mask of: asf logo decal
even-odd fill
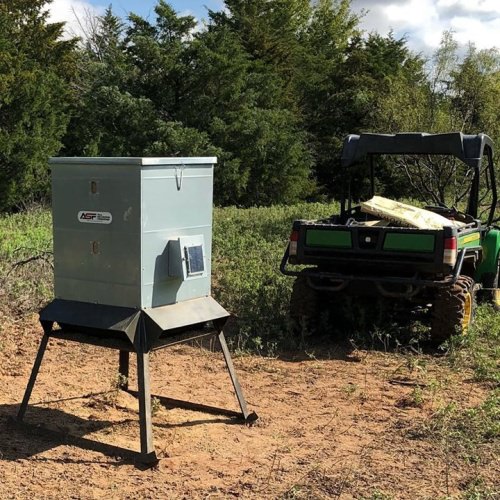
[[[82,223],[106,224],[110,224],[112,221],[112,214],[108,212],[86,211],[79,211],[78,214],[78,221]]]

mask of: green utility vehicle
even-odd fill
[[[431,320],[431,339],[442,341],[457,333],[465,332],[473,319],[476,291],[481,290],[496,306],[500,306],[499,271],[500,229],[494,226],[497,201],[492,139],[485,135],[404,133],[395,135],[373,134],[350,135],[344,140],[341,162],[345,172],[345,187],[341,202],[340,214],[321,220],[296,220],[280,268],[285,275],[296,277],[290,303],[290,316],[297,330],[315,332],[324,307],[335,310],[335,305],[347,298],[349,304],[383,301],[393,303],[398,302],[425,312]],[[431,158],[435,156],[459,159],[466,173],[459,183],[469,182],[468,201],[462,210],[442,204],[424,207],[431,219],[436,213],[446,219],[441,227],[414,227],[390,217],[386,220],[363,209],[363,204],[354,206],[352,202],[354,187],[351,173],[361,161],[369,167],[369,198],[375,199],[376,173],[375,159],[385,158]]]

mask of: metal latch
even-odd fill
[[[181,190],[183,177],[183,173],[185,166],[183,162],[180,167],[176,166],[175,169],[175,174],[177,189],[179,191]]]

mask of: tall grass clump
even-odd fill
[[[241,349],[261,349],[265,351],[287,340],[287,327],[288,307],[293,279],[280,274],[279,266],[287,244],[293,221],[300,218],[304,219],[326,217],[338,211],[338,204],[311,204],[304,203],[288,206],[241,209],[233,207],[217,208],[214,213],[213,272],[213,293],[215,298],[235,316],[231,329],[236,346]]]
[[[51,216],[50,211],[40,206],[21,213],[0,216],[0,310],[18,313],[30,312],[37,309],[52,296],[53,285],[52,266],[52,239]]]
[[[447,362],[460,371],[466,366],[473,370],[475,381],[484,383],[493,387],[500,387],[500,314],[486,303],[477,308],[474,324],[468,330],[467,335],[453,337],[442,347],[448,351]]]

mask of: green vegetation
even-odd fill
[[[292,279],[282,275],[278,269],[289,235],[292,221],[298,218],[314,219],[328,216],[338,211],[338,204],[301,203],[293,205],[241,209],[233,207],[214,208],[214,221],[212,270],[213,294],[234,316],[231,326],[234,347],[243,350],[254,350],[264,353],[290,345],[288,318],[288,309]],[[38,208],[31,211],[0,217],[0,272],[2,276],[1,287],[5,295],[3,307],[19,312],[35,311],[42,303],[52,298],[51,239],[51,217],[48,209]],[[350,328],[349,338],[358,346],[388,350],[408,345],[417,348],[420,340],[425,339],[426,327],[415,320],[411,325],[401,326],[388,315],[383,303],[372,304],[342,303],[342,311],[346,316],[346,323],[333,328],[330,321],[326,321],[328,335],[338,334],[338,329]],[[442,347],[448,352],[447,362],[459,370],[466,366],[472,369],[477,382],[500,385],[500,324],[497,314],[488,306],[480,306],[477,312],[475,323],[466,336],[454,338]],[[425,395],[415,394],[415,400],[421,400]]]
[[[499,314],[488,305],[481,305],[478,309],[475,323],[464,337],[456,337],[442,347],[447,356],[426,356],[417,339],[425,334],[424,327],[416,323],[406,334],[410,339],[403,347],[400,343],[402,330],[393,327],[382,311],[383,326],[375,326],[355,307],[348,312],[357,320],[358,330],[348,332],[352,341],[358,345],[391,352],[402,359],[401,368],[392,376],[413,379],[415,385],[400,403],[400,407],[422,411],[422,419],[416,421],[409,436],[430,441],[437,451],[445,456],[450,472],[457,458],[469,464],[474,477],[464,487],[467,491],[463,498],[495,498],[489,486],[482,483],[481,468],[498,456],[500,409],[500,353],[499,349],[500,329]],[[231,341],[235,350],[274,354],[291,346],[287,325],[287,313],[292,281],[279,273],[278,267],[293,219],[300,217],[316,218],[326,216],[339,210],[337,204],[297,204],[289,206],[241,209],[231,207],[214,209],[213,295],[236,316],[231,326]],[[29,212],[0,217],[0,264],[2,300],[0,312],[14,315],[34,311],[52,297],[50,257],[51,244],[50,213],[47,209],[37,209]],[[484,397],[474,407],[467,407],[457,398],[444,397],[449,383],[450,372],[465,373],[471,380],[471,390],[480,389]],[[364,394],[356,384],[348,384],[342,389],[346,398],[363,400]],[[301,486],[295,486],[285,498],[298,498]],[[373,498],[383,498],[382,493],[374,493]],[[308,352],[309,357],[314,358],[314,350]],[[122,382],[113,382],[113,390]],[[320,351],[328,356],[329,348]]]
[[[52,236],[50,211],[42,208],[37,208],[29,211],[11,215],[0,216],[0,312],[24,313],[36,310],[52,297]]]
[[[52,246],[52,239],[51,216],[50,211],[41,207],[9,216],[0,216],[0,262],[9,261],[17,257],[21,254],[22,259],[28,251],[35,254],[45,251],[50,251]]]
[[[481,402],[473,406],[466,406],[459,398],[453,397],[441,401],[445,381],[427,380],[428,374],[425,369],[421,374],[422,389],[417,386],[410,395],[411,407],[437,403],[437,408],[425,419],[418,422],[409,432],[411,438],[424,439],[432,443],[438,453],[444,455],[446,466],[445,474],[448,478],[457,460],[465,462],[470,467],[471,479],[465,486],[463,498],[472,499],[493,499],[497,493],[483,483],[482,470],[485,466],[498,458],[500,451],[500,354],[499,346],[500,332],[499,314],[489,306],[483,305],[478,308],[476,322],[471,326],[466,336],[453,338],[443,348],[447,353],[446,358],[432,360],[433,365],[451,369],[459,373],[471,373],[471,390],[476,390],[481,386],[485,392]]]
[[[433,444],[437,453],[444,455],[446,467],[444,472],[448,483],[450,474],[457,460],[465,462],[469,467],[471,478],[464,486],[465,491],[462,498],[473,499],[491,499],[496,498],[496,492],[484,483],[482,475],[482,469],[497,459],[500,452],[500,395],[498,390],[492,390],[483,402],[473,407],[464,407],[459,402],[453,401],[441,407],[428,419],[418,424],[417,429],[412,429],[411,436],[429,441]]]
[[[453,338],[449,342],[446,347],[449,353],[448,360],[451,366],[459,370],[464,366],[470,366],[474,372],[474,379],[479,382],[487,383],[493,386],[500,387],[500,326],[499,315],[489,306],[485,306],[478,308],[476,315],[475,322],[466,336]]]
[[[358,17],[352,12],[349,0],[248,0],[226,0],[221,11],[208,11],[208,24],[199,30],[193,17],[180,15],[164,0],[159,0],[150,20],[131,13],[125,20],[109,9],[96,19],[80,19],[88,34],[84,40],[61,41],[62,25],[49,23],[45,9],[48,0],[14,0],[0,4],[0,210],[14,210],[49,196],[47,159],[50,155],[117,156],[163,156],[216,155],[215,200],[218,205],[259,206],[338,197],[343,176],[338,159],[341,142],[347,133],[415,131],[441,132],[461,129],[466,133],[485,132],[500,142],[500,52],[495,49],[478,51],[472,44],[464,54],[449,32],[444,34],[441,46],[429,62],[409,50],[405,39],[363,33]],[[404,169],[381,168],[380,194],[410,197],[427,188],[439,198],[450,181],[449,172],[431,164],[409,181]],[[355,180],[353,194],[360,197],[366,187],[361,173]]]
[[[49,190],[49,180],[47,158],[60,150],[62,137],[65,133],[69,118],[67,107],[70,99],[69,82],[74,74],[75,42],[60,41],[64,24],[47,24],[48,12],[43,13],[44,0],[10,0],[0,4],[0,210],[27,205],[33,200],[46,198]]]
[[[461,408],[454,402],[439,409],[427,424],[427,434],[445,440],[448,446],[457,448],[458,454],[469,460],[473,460],[478,457],[470,456],[471,452],[477,449],[478,444],[492,443],[496,439],[500,438],[500,394],[498,390],[492,392],[482,404],[472,408]]]
[[[279,265],[285,249],[293,220],[299,218],[318,218],[330,215],[338,210],[338,204],[298,204],[289,206],[277,206],[266,208],[237,209],[233,207],[216,209],[214,221],[214,252],[213,256],[214,296],[237,317],[238,347],[243,349],[254,348],[268,350],[273,344],[286,340],[288,309],[292,281],[279,272]]]

